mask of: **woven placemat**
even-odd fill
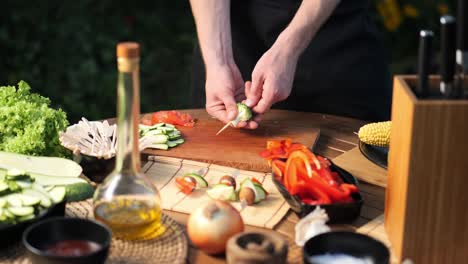
[[[140,264],[153,263],[169,263],[173,264],[180,263],[185,263],[188,255],[188,240],[184,228],[167,215],[163,214],[161,219],[162,223],[166,228],[164,234],[157,238],[146,241],[126,241],[115,239],[112,240],[109,258],[106,262],[108,264],[129,264],[136,263]],[[18,244],[0,251],[0,263],[10,264],[29,264],[31,263],[26,256],[26,251],[20,242]],[[66,215],[72,217],[89,218],[93,218],[92,209],[92,204],[90,200],[86,201],[67,204]]]

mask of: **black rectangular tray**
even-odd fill
[[[363,199],[360,192],[352,194],[353,202],[347,203],[336,203],[320,205],[320,207],[324,209],[328,215],[329,219],[328,223],[332,224],[337,223],[349,223],[356,219],[360,214],[361,208],[363,204]],[[282,183],[278,180],[273,173],[273,181],[279,191],[288,203],[293,211],[298,214],[300,218],[304,217],[315,209],[317,205],[311,205],[303,203],[299,197],[295,195],[291,195]],[[331,170],[338,173],[344,182],[356,185],[359,188],[358,182],[356,178],[348,172],[331,162]]]

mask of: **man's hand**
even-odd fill
[[[241,75],[236,65],[228,66],[218,66],[207,72],[206,87],[206,109],[209,114],[225,123],[229,122],[235,118],[237,114],[237,109],[236,102],[245,99],[244,88],[244,83]]]
[[[252,74],[252,84],[250,89],[246,86],[246,94],[247,98],[246,103],[256,113],[262,114],[268,111],[274,103],[284,100],[290,95],[295,74],[298,56],[289,52],[285,46],[277,42],[263,55],[257,63]]]

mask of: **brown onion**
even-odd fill
[[[244,224],[241,215],[233,206],[226,202],[222,201],[212,201],[196,209],[189,217],[187,227],[188,235],[194,245],[203,251],[209,254],[215,254],[224,253],[228,239],[234,235],[243,231],[244,229]]]

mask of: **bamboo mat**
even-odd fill
[[[118,239],[112,239],[110,251],[106,264],[148,264],[152,263],[171,264],[182,264],[186,263],[188,255],[188,239],[185,233],[185,228],[164,213],[161,218],[162,225],[165,229],[162,235],[154,239],[142,241],[126,241]],[[31,264],[31,260],[27,257],[27,253],[21,242],[19,242],[4,249],[0,250],[0,264]],[[66,204],[66,216],[93,219],[92,201],[90,200],[79,202],[74,202]]]
[[[191,195],[186,195],[178,190],[175,184],[175,178],[191,172],[196,172],[202,169],[206,169],[205,175],[203,175],[210,185],[216,184],[222,176],[232,174],[236,169],[228,167],[182,159],[157,156],[149,156],[148,161],[143,168],[143,172],[152,179],[153,183],[158,187],[161,195],[163,209],[189,214],[195,209],[201,205],[212,200],[206,194],[204,189],[196,189]],[[266,200],[252,206],[248,206],[241,211],[241,214],[245,224],[258,227],[273,229],[287,213],[290,207],[276,188],[272,180],[270,173],[262,173],[240,170],[236,180],[238,184],[244,179],[250,177],[254,177],[258,179],[269,194]],[[241,207],[239,202],[230,203],[240,211]]]

